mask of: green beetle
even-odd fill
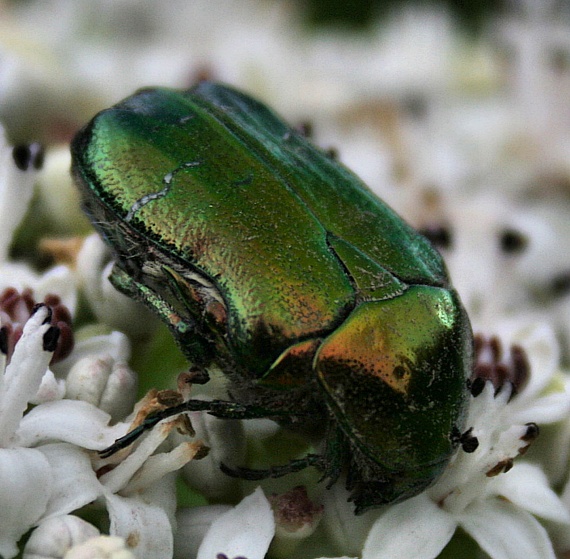
[[[110,281],[121,291],[149,306],[167,323],[186,357],[202,372],[217,366],[227,375],[229,400],[209,402],[192,400],[148,418],[145,425],[110,449],[130,443],[136,436],[165,417],[183,411],[203,409],[223,418],[270,417],[287,427],[322,439],[321,452],[276,468],[258,471],[239,468],[232,473],[251,479],[285,474],[314,464],[333,484],[343,470],[357,511],[415,496],[438,478],[461,441],[473,357],[471,325],[455,291],[451,288],[443,261],[433,246],[378,199],[356,176],[285,123],[263,104],[227,86],[204,82],[184,92],[163,88],[141,90],[97,116],[77,134],[72,143],[73,173],[82,194],[83,206],[117,259]]]

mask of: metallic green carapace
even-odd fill
[[[357,511],[413,496],[437,479],[458,445],[468,394],[466,383],[472,368],[472,335],[467,317],[448,279],[442,259],[427,240],[406,224],[353,174],[284,123],[264,105],[226,86],[204,82],[189,90],[145,89],[97,115],[73,140],[73,171],[86,211],[115,254],[116,264],[111,280],[117,288],[151,307],[166,321],[190,362],[201,368],[220,367],[228,377],[231,400],[209,410],[221,417],[272,417],[292,428],[325,438],[321,455],[309,455],[305,461],[264,472],[274,476],[313,464],[334,482],[344,468]],[[255,471],[242,469],[241,474],[255,478]]]

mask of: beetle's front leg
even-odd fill
[[[186,304],[184,313],[176,309],[160,294],[160,290],[150,288],[143,282],[136,279],[116,263],[113,268],[109,278],[114,287],[126,295],[142,303],[166,323],[178,344],[190,362],[205,365],[212,361],[212,349],[206,340],[196,334],[198,326],[192,314],[192,310],[188,304],[187,298],[183,300]]]
[[[171,329],[176,329],[183,333],[194,328],[194,324],[187,320],[183,320],[165,300],[143,283],[138,281],[127,272],[119,265],[115,263],[110,274],[109,279],[115,288],[131,298],[143,303],[166,322]]]

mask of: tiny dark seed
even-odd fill
[[[478,448],[479,444],[478,438],[476,437],[469,437],[461,443],[463,451],[467,453],[472,453]]]
[[[60,334],[60,329],[56,326],[50,326],[43,336],[43,350],[45,351],[52,352],[56,349]]]

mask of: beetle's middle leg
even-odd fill
[[[163,420],[185,412],[198,411],[204,411],[219,418],[230,419],[255,419],[273,417],[277,418],[282,415],[287,418],[293,415],[291,410],[283,411],[276,411],[252,405],[245,405],[230,401],[216,400],[209,401],[205,400],[189,400],[180,404],[149,414],[140,425],[122,437],[116,440],[114,444],[99,452],[100,458],[107,458],[133,443],[145,432],[151,429]]]

